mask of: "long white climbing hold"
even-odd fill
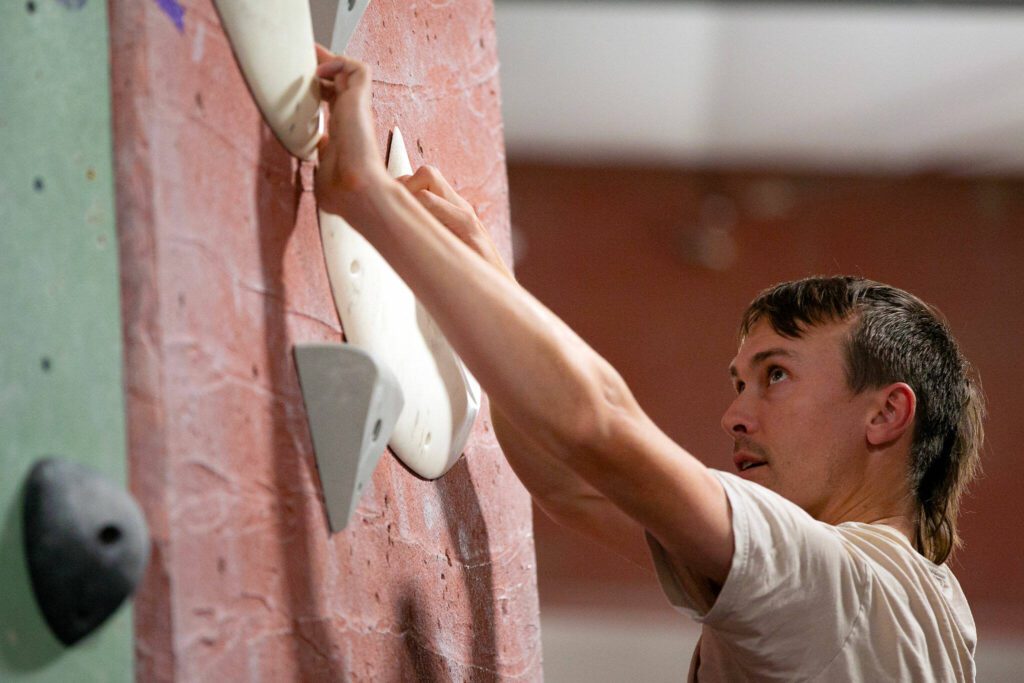
[[[361,235],[338,216],[320,211],[320,227],[329,279],[345,335],[349,343],[369,351],[394,373],[402,389],[404,407],[390,439],[390,447],[408,467],[424,478],[435,479],[447,472],[457,461],[465,446],[479,409],[480,388],[443,336],[439,328],[408,287],[384,259]],[[392,133],[388,169],[392,177],[411,174],[412,170],[401,132],[396,128]]]
[[[291,154],[302,159],[311,158],[323,131],[323,121],[315,72],[317,67],[310,8],[307,0],[213,0],[246,82],[261,113],[276,136]]]

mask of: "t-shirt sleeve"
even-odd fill
[[[866,578],[864,569],[849,552],[838,532],[830,525],[816,521],[802,509],[772,491],[727,472],[711,470],[724,487],[730,505],[734,538],[734,552],[731,567],[716,599],[707,594],[706,585],[682,568],[674,567],[663,546],[648,532],[647,537],[660,583],[673,606],[714,630],[716,637],[733,651],[735,655],[753,667],[769,667],[780,660],[801,661],[805,667],[818,660],[824,666],[839,650],[851,630],[861,606],[859,597]]]

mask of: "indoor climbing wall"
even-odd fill
[[[130,482],[150,524],[153,548],[149,571],[136,597],[136,670],[141,680],[533,680],[541,678],[536,578],[529,498],[505,462],[493,436],[485,403],[462,461],[438,481],[422,481],[386,453],[346,530],[330,536],[291,347],[296,343],[341,340],[342,331],[328,285],[312,192],[312,166],[292,160],[259,118],[211,3],[149,0],[110,5],[117,222],[120,237]],[[437,165],[478,210],[506,255],[510,254],[508,204],[493,15],[489,0],[444,3],[373,0],[347,51],[374,66],[374,105],[382,154],[388,129],[401,126],[414,165]]]

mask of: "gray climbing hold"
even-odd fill
[[[326,343],[296,344],[294,352],[330,526],[333,533],[345,529],[385,449],[404,405],[402,390],[394,374],[371,353],[348,344]]]
[[[148,530],[141,511],[128,493],[91,468],[62,459],[46,458],[36,463],[26,481],[24,495],[24,544],[31,582],[37,603],[47,623],[57,638],[66,645],[72,645],[88,635],[107,619],[135,589],[144,571],[149,552]]]

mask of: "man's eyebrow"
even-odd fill
[[[751,367],[755,367],[761,364],[770,358],[781,356],[787,358],[796,358],[798,354],[792,351],[779,347],[759,351],[752,358],[750,363]],[[734,378],[738,376],[738,372],[735,365],[731,364],[729,368],[729,375]]]

